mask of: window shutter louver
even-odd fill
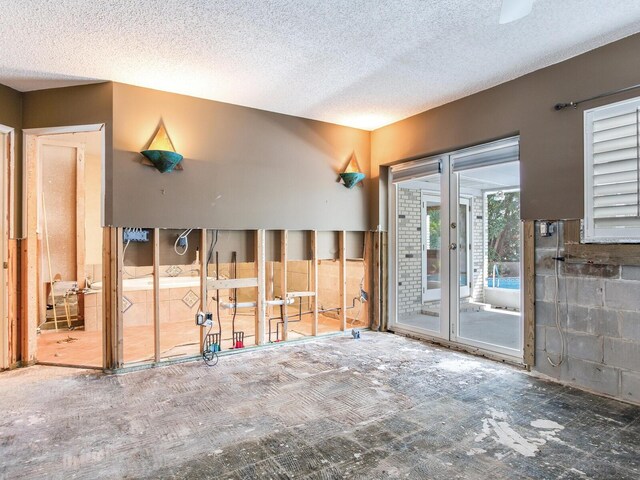
[[[585,117],[585,241],[629,241],[640,238],[640,98],[587,111]]]

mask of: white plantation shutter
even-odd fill
[[[640,98],[585,111],[585,218],[584,241],[589,242],[631,242],[640,241]]]

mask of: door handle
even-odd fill
[[[457,248],[457,244],[455,243],[451,243],[449,246],[449,250],[456,250]]]

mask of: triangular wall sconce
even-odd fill
[[[345,187],[350,189],[359,183],[365,178],[365,174],[361,172],[355,153],[353,153],[349,162],[343,173],[340,174],[340,178],[341,178],[343,182]]]
[[[161,123],[148,149],[140,152],[145,158],[142,163],[153,166],[162,173],[170,172],[174,170],[183,170],[181,163],[183,156],[176,152],[172,142],[163,124]]]

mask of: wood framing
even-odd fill
[[[0,167],[2,167],[1,188],[2,199],[0,201],[1,214],[0,223],[0,231],[3,237],[0,241],[2,248],[1,252],[0,278],[2,282],[0,286],[0,329],[1,327],[0,338],[2,342],[0,346],[0,370],[16,366],[19,356],[20,348],[18,322],[18,253],[18,244],[14,237],[15,209],[15,181],[14,176],[15,154],[15,132],[13,128],[0,125],[0,134],[6,136],[5,150],[0,156]]]
[[[389,272],[388,263],[389,259],[388,254],[388,232],[381,232],[381,256],[380,263],[381,267],[380,294],[380,314],[381,330],[386,331],[389,324],[389,310],[388,306],[389,290],[389,279],[388,270]]]
[[[86,245],[85,230],[85,157],[84,147],[75,145],[72,147],[76,149],[76,280],[80,288],[84,288],[85,270],[85,249]],[[79,305],[77,310],[81,311],[81,305]]]
[[[318,304],[318,232],[314,230],[310,232],[311,258],[311,262],[312,262],[310,274],[311,274],[311,287],[314,293],[311,306],[312,312],[312,321],[311,332],[312,336],[316,336],[318,333],[318,318],[319,314],[318,309],[319,305]]]
[[[372,277],[371,306],[372,330],[381,330],[381,291],[380,287],[381,273],[381,231],[375,231],[372,234],[373,243],[372,241]]]
[[[339,268],[340,310],[340,331],[346,331],[347,307],[347,295],[346,291],[347,287],[346,262],[346,231],[339,231],[338,239],[339,243]]]
[[[288,290],[287,272],[288,270],[287,266],[288,260],[287,250],[288,244],[288,230],[282,230],[281,233],[280,257],[281,265],[281,295],[283,300],[285,300],[285,304],[282,309],[283,313],[283,341],[288,340],[288,315],[286,301]]]
[[[522,260],[523,268],[523,283],[524,295],[523,322],[524,326],[523,330],[524,334],[523,345],[523,360],[526,365],[531,366],[535,365],[535,245],[534,222],[530,220],[525,220],[523,227],[523,256]]]
[[[20,353],[19,302],[19,262],[18,258],[19,254],[19,250],[18,241],[14,239],[9,239],[7,249],[7,267],[6,272],[7,276],[6,280],[7,290],[7,304],[6,308],[7,328],[8,335],[7,342],[7,367],[12,368],[18,364],[20,357]]]
[[[265,234],[265,230],[256,230],[255,244],[254,269],[257,280],[257,291],[255,315],[255,326],[256,344],[261,345],[266,343],[265,335],[266,317],[265,305],[266,297],[266,269]]]
[[[33,364],[37,359],[37,333],[40,321],[44,319],[46,314],[46,294],[42,280],[40,266],[41,262],[40,247],[42,240],[39,223],[41,202],[40,173],[40,158],[39,137],[45,135],[99,131],[103,130],[103,124],[31,129],[23,129],[22,220],[22,234],[24,238],[20,243],[20,270],[19,274],[21,298],[19,330],[20,344],[19,352],[22,365]],[[64,145],[76,148],[76,183],[78,206],[76,231],[77,253],[75,274],[80,287],[85,276],[84,261],[84,187],[83,177],[84,157],[81,144],[67,143]],[[113,256],[111,252],[117,245],[103,245],[103,275],[108,274],[110,283],[113,278],[117,278],[108,263]],[[116,361],[111,351],[104,350],[103,365],[108,366],[114,365]],[[103,239],[115,240],[115,235],[103,232]],[[108,289],[109,283],[103,283],[103,296]],[[103,328],[103,336],[110,330]],[[114,344],[110,341],[109,347],[114,349]],[[53,141],[52,144],[59,145],[63,143]],[[107,344],[103,337],[103,345]],[[80,303],[79,311],[83,310]],[[103,309],[108,307],[103,303]]]
[[[364,232],[364,249],[363,253],[364,271],[364,287],[363,287],[369,296],[368,301],[361,306],[364,310],[365,308],[367,327],[371,327],[372,323],[372,310],[370,307],[371,303],[372,273],[373,269],[371,268],[372,250],[372,232]]]
[[[564,231],[564,238],[565,256],[568,263],[584,263],[600,265],[640,265],[640,244],[587,243],[581,243],[580,226],[580,220],[566,220],[563,225]]]
[[[122,279],[123,267],[122,263],[123,235],[122,228],[106,227],[103,230],[103,286],[102,290],[103,312],[103,365],[105,369],[110,370],[120,368],[124,365],[123,348],[123,321],[122,298]]]
[[[38,149],[37,136],[25,135],[23,146],[25,157],[23,176],[23,212],[24,222],[23,233],[26,239],[22,240],[21,258],[22,312],[20,325],[21,337],[21,357],[23,366],[35,363],[37,352],[37,333],[39,313],[38,262],[38,181],[37,169]]]
[[[154,228],[153,231],[153,308],[154,342],[154,356],[155,362],[159,362],[161,357],[160,336],[160,232],[159,228]]]
[[[209,261],[208,254],[207,238],[208,234],[206,229],[201,229],[200,248],[201,253],[200,258],[200,264],[199,268],[200,272],[200,308],[201,312],[207,312],[208,284],[208,265]],[[204,328],[200,327],[199,337],[200,347],[199,346],[200,353],[203,353],[205,332]]]

